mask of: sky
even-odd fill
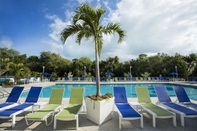
[[[121,62],[127,61],[138,58],[139,54],[146,54],[149,56],[155,55],[158,53],[164,53],[170,55],[174,55],[178,53],[182,55],[188,55],[192,53],[197,53],[197,0],[112,0],[37,0],[0,0],[0,47],[11,48],[18,51],[21,55],[25,54],[28,56],[40,56],[41,52],[48,51],[59,54],[64,58],[71,60],[75,58],[79,58],[86,56],[95,61],[94,44],[92,39],[82,41],[80,46],[75,41],[75,36],[70,36],[64,44],[60,39],[60,32],[71,23],[72,17],[77,6],[81,4],[87,3],[91,4],[95,7],[100,6],[107,11],[103,17],[101,23],[104,27],[109,22],[119,22],[121,28],[126,31],[126,38],[122,43],[118,44],[118,34],[104,36],[103,47],[100,58],[101,60],[105,60],[109,57],[113,57],[118,56]]]

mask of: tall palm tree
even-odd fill
[[[96,84],[97,88],[96,93],[96,97],[101,95],[100,90],[100,78],[99,63],[99,59],[102,48],[103,42],[103,37],[104,33],[105,35],[117,33],[119,36],[118,43],[121,43],[125,37],[126,36],[125,31],[121,29],[119,23],[108,23],[107,26],[103,26],[100,24],[102,15],[104,15],[106,11],[100,6],[96,8],[94,8],[89,4],[82,4],[76,8],[75,15],[74,15],[72,20],[72,24],[67,26],[68,27],[64,28],[60,35],[61,35],[61,40],[65,43],[68,37],[72,35],[76,35],[76,43],[78,43],[80,45],[82,39],[84,38],[86,39],[93,38],[95,47],[95,58],[96,78]]]

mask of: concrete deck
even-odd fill
[[[129,130],[138,131],[176,131],[174,130],[181,131],[196,131],[197,129],[197,118],[186,118],[185,121],[185,127],[182,127],[180,123],[180,117],[179,115],[175,116],[177,117],[177,127],[174,127],[172,123],[172,119],[157,119],[156,122],[156,127],[155,129],[152,125],[152,120],[151,116],[146,113],[143,114],[144,118],[144,126],[143,130],[140,126],[140,121],[138,120],[126,121],[122,121],[122,127],[121,131],[131,131]],[[49,131],[54,130],[53,128],[53,124],[47,127],[44,122],[36,122],[29,126],[26,125],[24,117],[27,113],[28,112],[24,112],[16,117],[16,126],[12,128],[10,127],[11,123],[11,119],[1,119],[0,117],[0,131],[2,130],[23,131]],[[112,119],[106,122],[101,125],[100,126],[90,121],[86,118],[86,114],[87,113],[83,112],[79,115],[79,126],[78,131],[120,131],[119,127],[118,126],[119,121],[118,120],[118,114],[115,110],[112,114]],[[58,121],[56,131],[66,131],[75,130],[75,121]],[[53,82],[46,82],[42,83],[25,84],[25,90],[27,90],[32,86],[41,86],[45,87],[46,86],[56,84]],[[135,98],[129,98],[129,101],[137,101],[137,99]],[[68,98],[64,98],[63,101],[64,103],[68,103]],[[158,98],[151,98],[152,102],[156,102]],[[39,101],[48,101],[48,99],[41,98]],[[0,98],[0,103],[5,101],[5,98],[1,99]],[[191,83],[189,83],[183,82],[183,84],[191,84]],[[10,91],[10,88],[5,89],[9,91]],[[192,84],[192,85],[196,85],[196,83],[192,83]],[[25,100],[23,99],[20,101],[22,102]],[[173,100],[176,98],[172,98]]]

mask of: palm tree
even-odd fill
[[[61,33],[61,40],[65,43],[68,37],[72,35],[76,35],[76,44],[77,42],[80,46],[81,41],[83,38],[87,39],[92,38],[94,42],[95,48],[95,57],[96,77],[96,84],[97,88],[96,93],[96,97],[100,96],[101,95],[100,90],[100,79],[99,60],[100,54],[102,49],[103,41],[103,37],[104,33],[106,35],[111,34],[118,33],[119,36],[118,43],[121,43],[126,35],[124,30],[121,29],[119,24],[117,23],[108,23],[107,26],[103,26],[100,24],[101,16],[105,14],[106,10],[102,9],[102,7],[100,6],[96,8],[93,8],[91,5],[87,4],[82,4],[76,8],[75,15],[74,15],[72,20],[72,24],[67,26]]]
[[[187,81],[188,79],[188,77],[192,74],[195,69],[196,65],[196,62],[194,61],[190,61],[192,62],[188,63],[183,60],[181,60],[181,66],[183,71],[183,75],[186,79]]]
[[[23,63],[18,63],[18,64],[11,62],[9,64],[8,62],[6,69],[10,72],[12,72],[15,77],[17,83],[20,77],[24,77],[22,78],[26,77],[29,77],[31,72],[29,68],[25,67]]]

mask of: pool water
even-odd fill
[[[151,97],[156,97],[156,92],[155,94],[154,86],[165,86],[167,90],[169,95],[172,96],[176,96],[176,95],[173,89],[173,86],[177,86],[178,85],[170,84],[101,84],[100,86],[101,94],[110,93],[114,94],[113,93],[113,87],[125,87],[127,96],[129,98],[136,98],[136,94],[135,87],[138,86],[146,86],[148,89],[149,93]],[[64,88],[64,98],[69,98],[70,96],[71,87],[72,88],[79,87],[83,87],[84,89],[84,97],[88,95],[91,95],[96,93],[96,85],[94,84],[57,84],[55,85],[46,87],[42,89],[40,96],[40,98],[49,98],[52,90],[52,88]],[[195,87],[183,86],[190,99],[197,100],[197,88]],[[28,93],[29,92],[23,92],[21,97],[26,97]]]

